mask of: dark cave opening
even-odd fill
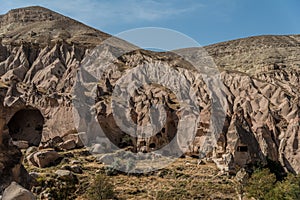
[[[238,152],[248,152],[248,147],[246,146],[238,146],[237,149]]]
[[[13,140],[14,141],[27,141],[30,147],[31,146],[38,146],[40,143],[42,136],[43,127],[44,123],[44,118],[40,111],[36,109],[22,109],[15,113],[7,125],[9,130],[9,133]]]

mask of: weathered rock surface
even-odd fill
[[[22,156],[21,152],[17,147],[12,144],[9,135],[4,133],[0,129],[0,184],[0,193],[3,192],[6,187],[9,186],[12,181],[14,181],[20,184],[24,187],[28,189],[31,187],[31,181],[30,177],[25,169],[22,165]],[[3,121],[0,120],[0,123],[3,123]],[[4,123],[2,126],[3,127]]]
[[[59,144],[58,147],[65,150],[71,150],[75,148],[76,148],[76,142],[75,141],[70,139],[71,140],[68,140]]]
[[[224,127],[216,146],[207,156],[211,156],[221,169],[235,171],[241,167],[257,162],[267,163],[268,159],[280,162],[287,170],[299,172],[299,150],[298,145],[300,106],[299,94],[300,70],[296,67],[290,66],[273,70],[259,71],[255,74],[248,74],[239,72],[225,71],[221,72],[221,78],[225,86],[223,89],[228,105]],[[158,149],[170,142],[177,126],[171,123],[180,120],[179,102],[171,92],[153,85],[142,85],[127,103],[128,111],[137,124],[147,124],[150,120],[150,106],[156,103],[165,105],[164,109],[167,110],[169,121],[155,136],[137,141],[132,138],[132,143],[136,145],[137,149],[149,151]],[[200,114],[200,122],[195,140],[190,146],[190,153],[197,153],[204,136],[210,133],[211,98],[207,87],[201,76],[194,74],[183,68],[177,67],[162,54],[159,57],[147,52],[142,51],[137,53],[132,53],[122,56],[119,60],[125,66],[137,66],[139,62],[154,63],[158,60],[166,65],[177,68],[193,85],[191,89],[196,90],[199,98]],[[120,68],[115,68],[105,74],[98,86],[101,92],[97,105],[99,121],[103,128],[112,138],[116,145],[122,145],[123,131],[118,128],[113,117],[113,112],[110,108],[111,98],[117,79],[112,77],[121,77],[127,72]],[[142,77],[126,76],[131,81],[142,80]]]
[[[15,182],[12,182],[5,190],[3,194],[2,200],[34,200],[36,199],[32,193],[21,186]]]
[[[76,177],[71,171],[67,170],[58,170],[54,173],[56,174],[58,179],[65,181],[73,181],[77,179]]]
[[[96,145],[95,151],[108,148],[96,136],[91,138],[82,137],[86,130],[76,130],[73,114],[75,110],[72,104],[72,91],[78,69],[83,61],[96,46],[110,36],[46,9],[38,7],[31,7],[11,11],[7,14],[0,17],[0,77],[0,98],[1,102],[0,137],[1,150],[0,155],[0,173],[8,177],[0,180],[0,185],[5,188],[13,180],[20,178],[20,174],[12,179],[14,166],[20,166],[21,154],[17,149],[9,144],[9,139],[27,141],[29,145],[52,147],[59,144],[82,146],[82,142]],[[299,127],[300,105],[299,35],[291,36],[263,36],[237,40],[205,47],[221,71],[221,78],[225,86],[221,92],[225,94],[227,105],[225,123],[216,147],[205,155],[212,158],[221,169],[235,171],[244,166],[258,161],[265,162],[269,159],[280,162],[286,169],[299,173],[300,169]],[[182,83],[181,87],[188,87],[190,92],[195,91],[200,112],[200,121],[195,139],[188,147],[188,153],[197,154],[204,136],[210,134],[212,100],[209,89],[202,76],[194,71],[189,64],[173,53],[156,53],[143,50],[139,50],[115,57],[115,48],[107,46],[96,53],[103,61],[98,66],[107,64],[105,59],[114,59],[113,63],[99,80],[95,102],[98,120],[107,138],[119,147],[133,146],[136,151],[153,151],[166,145],[176,136],[177,126],[181,118],[180,103],[175,94],[167,88],[151,84],[145,84],[133,93],[131,99],[127,102],[128,114],[137,125],[144,125],[151,121],[149,117],[151,106],[155,104],[164,105],[166,124],[152,136],[147,138],[135,138],[125,134],[116,124],[111,106],[111,97],[117,81],[128,72],[140,64],[150,65],[156,63],[164,64],[169,69],[174,69],[184,76],[191,87]],[[120,39],[119,46],[132,46]],[[132,76],[128,81],[133,81],[141,78]],[[164,80],[174,80],[166,74]],[[27,123],[26,115],[31,123]],[[84,126],[86,121],[80,121]],[[68,30],[64,27],[68,23]]]
[[[46,150],[42,150],[31,154],[27,157],[27,160],[33,165],[37,167],[43,168],[48,167],[52,165],[55,165],[61,157],[60,156],[55,150],[47,149]]]
[[[28,141],[25,141],[19,140],[17,141],[13,141],[13,145],[17,146],[19,149],[27,149],[29,146]]]

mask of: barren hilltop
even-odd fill
[[[212,184],[206,185],[209,189],[202,188],[207,194],[198,194],[198,198],[221,198],[236,199],[235,183],[226,178],[222,179],[217,168],[222,172],[233,175],[258,164],[265,166],[275,163],[283,172],[300,173],[300,125],[300,35],[275,36],[271,35],[246,38],[211,45],[204,48],[213,59],[220,72],[220,78],[224,85],[220,90],[228,106],[225,110],[225,121],[219,133],[216,145],[200,157],[203,166],[197,166],[199,155],[199,149],[211,131],[213,100],[207,82],[176,54],[167,52],[159,53],[139,49],[116,57],[116,47],[95,48],[111,36],[81,23],[45,8],[35,6],[12,10],[0,17],[0,157],[0,192],[8,187],[18,187],[10,184],[14,181],[32,191],[42,199],[50,199],[60,186],[55,185],[54,177],[65,183],[71,179],[78,189],[71,188],[70,191],[82,198],[89,183],[89,178],[104,171],[107,155],[113,157],[117,154],[111,150],[105,139],[126,151],[131,150],[132,154],[149,153],[152,160],[156,155],[155,151],[164,147],[177,137],[178,125],[183,118],[181,105],[175,94],[168,89],[154,84],[146,84],[134,91],[131,98],[126,104],[126,112],[135,123],[142,126],[151,122],[150,109],[153,104],[161,104],[166,113],[166,122],[163,127],[150,137],[144,138],[130,136],[122,131],[116,122],[111,108],[113,91],[120,78],[140,64],[150,65],[154,63],[160,63],[183,74],[187,81],[178,86],[174,85],[175,89],[188,88],[190,92],[195,91],[200,118],[195,137],[186,147],[186,160],[181,160],[161,171],[145,175],[160,183],[165,176],[169,188],[164,188],[154,194],[148,193],[141,180],[146,179],[119,174],[115,182],[118,197],[144,199],[170,192],[170,188],[178,189],[172,177],[186,186],[194,172],[198,186],[207,181]],[[74,108],[73,95],[77,72],[83,64],[89,63],[91,55],[104,59],[90,64],[91,68],[103,67],[107,69],[97,81],[97,97],[93,99],[92,94],[86,94],[88,99],[92,98],[98,122],[105,133],[98,135],[89,135],[84,128],[80,130],[75,125],[79,120],[89,118]],[[181,197],[187,199],[197,196],[191,185],[191,189],[183,192]],[[119,47],[132,47],[133,45],[116,38]],[[134,82],[144,77],[128,76],[129,81]],[[141,181],[135,189],[130,189],[130,185],[124,185],[127,181],[132,185]],[[166,73],[162,81],[171,81],[174,79]],[[152,191],[157,190],[156,185],[147,181]],[[202,175],[207,173],[212,173],[211,180]],[[84,120],[79,123],[84,127],[89,123]],[[213,184],[217,184],[219,188],[212,188]],[[113,61],[109,66],[106,59]],[[98,154],[97,159],[90,153]],[[226,188],[221,180],[227,183]]]

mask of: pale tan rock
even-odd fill
[[[48,150],[44,150],[37,152],[33,154],[34,163],[32,164],[36,163],[38,167],[43,168],[48,167],[55,164],[55,163],[60,157],[60,155],[55,151],[50,149]]]
[[[76,175],[74,175],[71,171],[67,170],[58,170],[54,173],[56,174],[58,179],[65,181],[76,181],[77,179]]]
[[[29,146],[28,141],[13,141],[13,145],[17,146],[19,149],[27,149]]]
[[[59,148],[67,150],[71,150],[75,148],[76,148],[76,144],[74,140],[68,140],[58,145]]]
[[[3,195],[2,200],[34,200],[36,199],[32,193],[15,182],[12,182],[4,191]]]
[[[200,112],[200,120],[194,140],[187,145],[186,149],[188,154],[196,155],[210,130],[212,113],[210,91],[202,76],[194,72],[192,66],[173,53],[155,53],[144,50],[139,50],[117,57],[117,48],[106,46],[99,50],[97,56],[102,61],[89,69],[93,72],[100,66],[109,66],[98,83],[94,108],[97,112],[97,118],[105,134],[99,135],[90,135],[86,131],[89,124],[72,105],[72,91],[75,81],[76,72],[82,62],[93,48],[110,36],[46,9],[38,7],[31,7],[11,11],[0,18],[0,34],[8,35],[12,37],[3,37],[0,46],[0,63],[1,87],[0,96],[5,107],[1,106],[1,131],[10,121],[17,111],[24,109],[26,114],[29,108],[35,108],[43,115],[41,146],[51,147],[70,140],[74,141],[77,147],[87,144],[99,144],[101,148],[111,148],[102,139],[107,138],[116,145],[122,147],[133,146],[133,151],[154,151],[163,147],[176,137],[178,123],[183,115],[179,100],[170,89],[152,84],[146,84],[134,91],[122,91],[132,93],[132,97],[127,103],[128,109],[123,115],[131,118],[134,123],[142,126],[151,123],[150,108],[154,105],[164,105],[157,109],[161,117],[157,122],[166,121],[159,130],[155,130],[151,137],[137,139],[124,134],[116,122],[111,105],[113,89],[120,78],[141,63],[149,65],[160,63],[166,65],[168,71],[161,81],[168,81],[175,85],[177,78],[169,75],[174,68],[187,79],[190,85],[184,83],[180,84],[196,95]],[[282,166],[291,171],[300,172],[299,142],[300,82],[299,64],[300,60],[299,49],[300,35],[289,36],[260,36],[225,42],[205,47],[221,70],[221,79],[225,86],[222,91],[228,104],[225,123],[215,147],[206,152],[207,159],[214,160],[221,169],[236,171],[248,164],[259,162],[265,163],[267,158],[280,162]],[[142,78],[129,75],[127,80],[133,82]],[[129,42],[120,42],[121,46],[130,46]],[[80,124],[82,129],[77,130],[74,124]],[[98,124],[94,124],[90,128],[95,131]],[[151,127],[147,127],[147,133],[151,133]],[[69,25],[67,31],[61,28]],[[8,129],[2,131],[9,135]],[[5,140],[1,134],[0,141]],[[8,26],[15,26],[10,30]],[[26,121],[21,119],[21,124]]]

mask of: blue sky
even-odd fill
[[[4,14],[9,10],[15,8],[33,5],[38,5],[43,6],[73,18],[86,24],[108,33],[114,34],[134,28],[147,27],[159,27],[173,29],[187,35],[203,45],[244,37],[256,35],[275,34],[300,34],[300,0],[184,0],[186,1],[178,0],[161,1],[155,0],[113,0],[109,1],[99,0],[74,0],[70,1],[52,0],[0,0],[0,13]]]

